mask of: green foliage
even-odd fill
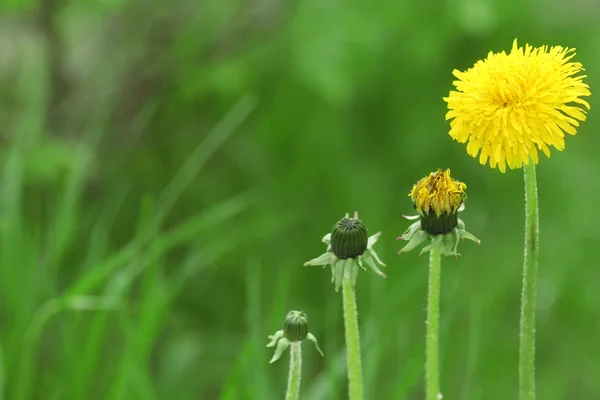
[[[453,68],[465,69],[490,50],[508,49],[514,37],[535,44],[558,44],[576,47],[594,94],[600,70],[592,5],[578,1],[541,8],[519,2],[455,0],[443,3],[381,1],[369,3],[308,0],[295,2],[186,1],[148,3],[137,0],[98,2],[63,2],[53,21],[58,40],[31,21],[42,2],[4,0],[0,38],[0,49],[0,114],[2,120],[0,164],[0,399],[278,399],[285,389],[286,363],[269,365],[266,339],[289,309],[303,309],[311,318],[311,331],[320,339],[326,359],[308,351],[303,360],[302,397],[310,400],[345,398],[346,387],[341,297],[331,290],[329,271],[302,267],[303,262],[324,249],[319,241],[344,211],[357,210],[371,228],[383,231],[377,253],[387,262],[387,281],[364,273],[357,284],[365,392],[367,399],[423,399],[426,262],[414,253],[394,256],[400,246],[394,239],[408,227],[401,215],[413,212],[408,192],[415,181],[436,168],[447,168],[468,186],[467,208],[461,217],[483,245],[465,246],[461,260],[444,259],[442,272],[440,367],[443,398],[499,400],[517,398],[518,324],[524,214],[522,170],[502,173],[482,167],[448,136],[443,98],[451,88]],[[600,196],[596,175],[600,162],[594,151],[600,140],[593,132],[600,125],[592,95],[592,109],[577,136],[567,138],[567,149],[540,161],[538,171],[541,228],[537,341],[537,386],[539,399],[591,399],[600,397],[597,331],[596,253],[597,223],[593,214]],[[60,54],[57,68],[49,54]]]

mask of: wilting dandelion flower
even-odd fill
[[[466,231],[464,222],[458,217],[458,213],[464,209],[464,201],[466,197],[466,184],[451,178],[449,168],[444,171],[438,169],[416,183],[409,194],[418,213],[414,216],[405,216],[406,220],[419,220],[413,224],[397,239],[409,241],[398,254],[409,251],[425,242],[429,242],[419,253],[430,252],[427,311],[426,340],[426,400],[438,400],[440,395],[439,372],[439,326],[441,271],[441,255],[454,255],[458,257],[457,249],[461,239],[468,239],[479,243],[478,239],[470,233]]]
[[[457,249],[460,239],[467,239],[479,242],[473,235],[466,231],[464,222],[458,217],[458,213],[464,209],[463,202],[466,198],[466,184],[451,178],[449,169],[442,171],[438,169],[416,183],[409,194],[419,215],[404,217],[410,220],[419,220],[411,225],[398,239],[408,241],[407,245],[400,250],[399,254],[413,249],[428,239],[430,243],[422,249],[421,254],[437,247],[443,255],[453,255],[458,256]]]
[[[448,97],[444,98],[448,105],[447,120],[451,120],[450,136],[461,143],[467,142],[467,153],[473,157],[478,157],[483,166],[489,161],[490,166],[504,172],[507,164],[512,169],[528,164],[530,157],[537,165],[539,149],[549,158],[551,146],[561,151],[565,148],[564,133],[575,135],[579,122],[586,120],[586,111],[590,109],[589,103],[582,98],[590,95],[589,86],[582,81],[587,75],[579,75],[584,69],[581,63],[572,61],[576,50],[558,46],[543,46],[535,48],[527,44],[519,48],[515,39],[510,53],[489,53],[486,59],[479,61],[467,71],[454,70],[453,75],[459,79],[453,83],[457,91],[451,91]]]

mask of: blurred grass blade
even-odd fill
[[[266,328],[263,324],[265,314],[261,308],[261,304],[263,296],[261,272],[261,263],[255,256],[249,259],[245,270],[246,282],[246,302],[247,307],[246,320],[247,331],[254,342],[258,344],[263,341],[267,332]],[[268,355],[264,346],[254,346],[254,359],[259,360],[251,370],[250,375],[252,384],[254,386],[252,391],[258,398],[267,399],[274,397],[274,393],[271,389],[270,374],[267,363],[261,362],[261,360],[265,360]]]
[[[5,369],[2,342],[1,337],[0,340],[0,400],[4,400],[5,382]]]
[[[199,144],[170,182],[157,201],[156,225],[160,225],[162,221],[171,210],[174,205],[183,192],[191,183],[193,179],[210,158],[224,143],[246,119],[259,103],[254,96],[249,95],[238,102],[231,110],[208,134],[206,139]]]
[[[23,349],[19,366],[19,372],[16,376],[16,380],[14,400],[29,400],[32,387],[34,368],[34,362],[36,358],[38,343],[44,328],[53,317],[64,311],[82,311],[105,310],[115,310],[116,302],[114,298],[110,298],[94,296],[73,296],[68,298],[54,299],[45,302],[38,310],[34,316],[31,324],[25,334]]]
[[[257,100],[252,96],[247,96],[241,100],[219,124],[210,132],[208,136],[192,153],[161,195],[157,201],[157,211],[149,225],[127,246],[101,265],[91,270],[67,291],[67,295],[81,294],[86,293],[106,279],[118,266],[125,263],[137,254],[139,246],[144,244],[151,239],[164,219],[183,192],[189,185],[195,176],[208,160],[248,116],[257,105]],[[223,211],[234,211],[230,216],[235,215],[235,208],[245,208],[244,204],[239,203],[240,199],[234,198],[232,203],[226,202],[223,206],[223,210],[219,212],[220,206],[216,206],[217,210],[208,210],[202,215],[207,221],[203,224],[210,225],[223,217]],[[186,225],[195,235],[202,224],[194,220],[185,222],[179,234],[186,236]],[[179,240],[176,236],[175,240]]]
[[[317,400],[327,400],[331,398],[331,385],[334,385],[338,381],[342,379],[346,371],[346,356],[345,351],[342,351],[332,356],[330,361],[327,365],[331,366],[329,370],[325,370],[314,378],[307,389],[305,397],[306,399]]]
[[[222,392],[218,399],[221,400],[235,400],[249,397],[244,394],[244,388],[239,382],[247,382],[244,378],[247,371],[252,368],[252,364],[260,361],[255,359],[253,349],[256,345],[250,337],[244,341],[230,374],[225,380]]]
[[[247,209],[253,198],[252,194],[244,193],[233,198],[189,219],[174,229],[155,238],[149,247],[160,245],[162,252],[169,250],[187,240],[192,239],[202,231],[210,228],[216,224],[226,221]],[[65,292],[65,296],[79,295],[90,292],[100,285],[119,267],[130,262],[140,252],[140,247],[136,242],[132,242],[99,265],[95,266],[85,275]]]
[[[53,231],[52,237],[53,245],[48,247],[50,251],[49,262],[52,271],[58,267],[64,253],[73,242],[73,238],[75,234],[79,215],[79,205],[88,177],[90,162],[103,134],[107,130],[108,110],[98,111],[97,120],[90,123],[73,155],[74,159],[71,166],[59,200],[52,227]]]

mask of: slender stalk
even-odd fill
[[[441,257],[439,246],[434,246],[430,251],[429,281],[428,288],[427,322],[426,327],[426,400],[437,400],[440,392],[439,377],[439,328],[440,306]]]
[[[347,351],[347,367],[349,386],[349,400],[363,400],[363,386],[361,360],[360,344],[358,323],[357,310],[354,290],[350,279],[344,277],[343,282],[343,301],[346,343]]]
[[[290,349],[290,365],[286,395],[285,400],[298,400],[299,398],[301,379],[301,367],[302,363],[301,346],[302,341],[291,342]]]
[[[521,307],[520,328],[519,367],[519,391],[521,400],[535,400],[535,315],[537,280],[537,272],[539,260],[539,216],[537,186],[535,167],[532,160],[524,167],[525,195],[525,231],[524,262]]]

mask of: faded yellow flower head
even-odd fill
[[[455,214],[466,197],[466,184],[451,178],[449,168],[442,172],[439,168],[437,171],[422,179],[415,184],[409,194],[413,202],[418,213],[422,215],[429,215],[430,212],[434,212],[438,218],[443,214]]]
[[[480,163],[485,165],[489,159],[489,165],[505,173],[507,163],[512,170],[528,163],[530,158],[538,164],[538,149],[550,156],[549,145],[561,151],[565,148],[564,132],[574,135],[579,122],[586,120],[586,111],[591,107],[582,97],[591,95],[589,86],[582,81],[587,75],[576,75],[585,70],[581,63],[569,61],[575,56],[575,50],[559,46],[534,48],[527,44],[524,49],[518,47],[515,38],[510,54],[490,52],[485,60],[479,61],[471,68],[464,72],[454,70],[452,74],[459,79],[453,83],[458,91],[453,91],[444,99],[448,104],[447,120],[452,119],[449,135],[460,143],[468,142],[466,151],[473,157],[479,156]]]

